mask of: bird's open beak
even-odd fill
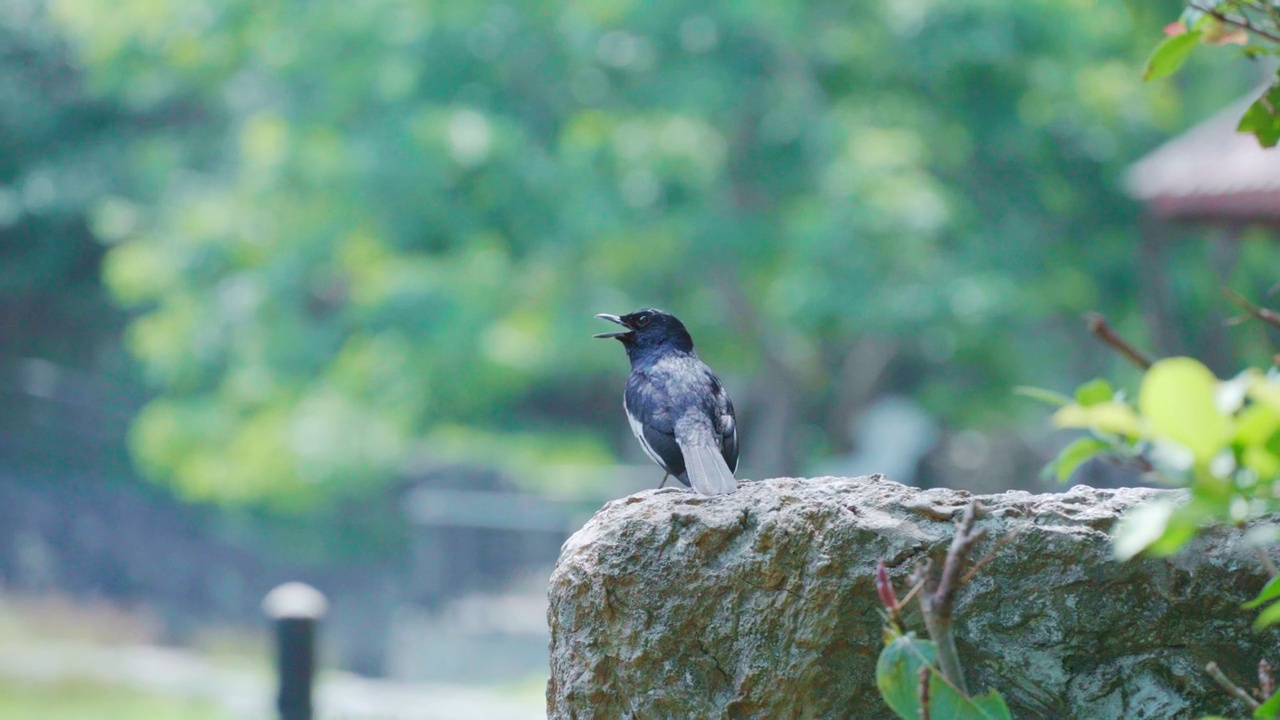
[[[601,313],[594,317],[620,325],[626,329],[616,332],[602,333],[594,335],[593,337],[606,339],[613,338],[618,338],[629,335],[632,331],[619,316],[605,313]]]

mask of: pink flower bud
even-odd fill
[[[889,576],[883,558],[878,563],[875,579],[875,583],[878,596],[881,602],[886,608],[892,612],[896,612],[899,607],[899,602]]]

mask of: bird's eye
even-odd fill
[[[646,314],[638,317],[636,322],[637,326],[642,328],[648,326],[651,320],[651,316]]]

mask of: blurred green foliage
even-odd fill
[[[1271,356],[1268,370],[1250,366],[1228,381],[1219,381],[1212,370],[1193,358],[1177,357],[1161,360],[1145,368],[1135,405],[1103,379],[1093,380],[1077,388],[1074,400],[1058,400],[1041,390],[1040,398],[1062,406],[1053,418],[1058,426],[1089,430],[1090,434],[1065,447],[1048,469],[1065,482],[1082,463],[1102,454],[1118,455],[1160,481],[1189,489],[1186,498],[1162,497],[1132,510],[1115,529],[1115,554],[1124,561],[1143,553],[1168,556],[1179,551],[1207,525],[1228,522],[1247,527],[1246,540],[1260,547],[1280,540],[1280,527],[1266,519],[1280,507],[1280,377],[1277,373],[1277,356]],[[1187,4],[1179,20],[1163,28],[1168,37],[1155,48],[1143,76],[1153,80],[1176,73],[1200,45],[1238,44],[1244,57],[1255,58],[1280,54],[1280,9],[1273,4],[1243,0],[1224,0],[1207,5]],[[1279,83],[1274,80],[1245,111],[1237,130],[1254,134],[1262,147],[1273,147],[1280,136]],[[1259,629],[1280,622],[1280,579],[1274,578],[1245,609],[1262,608],[1255,623]],[[1228,288],[1226,294],[1252,318],[1278,328],[1276,312],[1256,305]],[[1274,694],[1257,708],[1253,716],[1273,718],[1280,707],[1280,694]]]
[[[1154,79],[1165,77],[1177,71],[1198,47],[1205,45],[1239,45],[1241,55],[1253,59],[1280,55],[1280,10],[1275,3],[1261,0],[1219,0],[1206,4],[1188,2],[1178,20],[1164,27],[1166,38],[1154,48],[1143,77]],[[1280,139],[1280,75],[1276,75],[1243,114],[1238,125],[1238,131],[1252,133],[1263,147],[1274,147]]]
[[[1054,464],[1059,478],[1065,478],[1084,461],[1099,454],[1114,453],[1126,457],[1166,483],[1191,488],[1188,501],[1156,500],[1128,515],[1116,530],[1116,554],[1126,560],[1144,551],[1167,555],[1179,551],[1205,523],[1226,521],[1241,523],[1276,511],[1280,472],[1280,376],[1251,368],[1228,381],[1220,381],[1200,361],[1183,357],[1159,360],[1145,372],[1135,404],[1104,381],[1095,380],[1078,390],[1075,401],[1059,409],[1053,418],[1060,427],[1090,430],[1092,436],[1067,446]],[[1251,530],[1254,540],[1275,541],[1276,526],[1264,525]]]
[[[117,178],[109,169],[120,164],[142,129],[142,121],[108,98],[97,98],[84,91],[78,68],[70,63],[64,37],[39,16],[39,6],[19,0],[0,9],[0,153],[0,348],[5,354],[49,358],[79,366],[93,364],[101,370],[113,370],[113,360],[99,355],[104,348],[84,339],[102,340],[118,332],[120,323],[98,281],[102,247],[94,241],[85,220],[88,209],[112,188]]]
[[[1085,461],[1106,453],[1123,458],[1151,478],[1187,490],[1185,496],[1160,496],[1128,511],[1113,531],[1114,553],[1122,561],[1141,555],[1170,556],[1180,551],[1206,527],[1230,523],[1244,530],[1244,541],[1253,546],[1273,577],[1243,609],[1260,609],[1253,625],[1259,630],[1280,623],[1280,582],[1264,548],[1280,541],[1280,527],[1274,520],[1280,505],[1280,372],[1273,362],[1271,369],[1247,368],[1229,380],[1220,381],[1208,367],[1193,358],[1176,357],[1159,360],[1145,370],[1135,402],[1103,380],[1093,380],[1077,389],[1074,400],[1039,392],[1040,399],[1062,405],[1053,418],[1060,427],[1089,430],[1090,435],[1068,445],[1048,468],[1064,481]],[[1254,718],[1275,718],[1280,710],[1280,697],[1269,680],[1260,680],[1260,690],[1237,692],[1250,701]],[[1277,327],[1277,315],[1237,297],[1253,316]],[[1270,676],[1270,665],[1259,665],[1259,677]],[[1211,662],[1207,670],[1213,675],[1216,666]]]
[[[58,148],[107,188],[74,208],[107,247],[105,282],[133,316],[126,342],[158,394],[134,423],[131,445],[143,468],[197,498],[289,501],[374,485],[423,462],[463,459],[527,466],[607,462],[625,431],[617,408],[624,362],[618,349],[590,341],[593,313],[656,304],[680,314],[744,407],[744,467],[752,476],[801,471],[807,456],[848,450],[847,421],[866,354],[888,353],[893,371],[878,387],[915,395],[949,425],[1000,426],[1020,420],[1007,388],[1020,382],[1062,386],[1105,369],[1110,359],[1078,342],[1077,314],[1090,307],[1107,311],[1129,332],[1139,328],[1136,210],[1118,191],[1118,172],[1159,138],[1229,99],[1249,78],[1223,64],[1193,63],[1188,87],[1141,82],[1149,35],[1179,4],[983,0],[880,2],[641,3],[607,0],[562,3],[186,0],[17,0],[6,16],[6,33],[42,37],[89,85],[85,94],[35,98],[51,117],[84,120],[79,103],[103,109],[96,132],[57,132]],[[1179,310],[1206,307],[1204,255],[1190,249],[1177,266]],[[29,184],[44,158],[9,173]],[[1274,251],[1254,240],[1246,251],[1270,259]],[[15,138],[49,126],[34,119]]]

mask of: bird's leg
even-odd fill
[[[660,489],[665,485],[666,480],[670,477],[670,473],[664,473],[664,476],[659,486],[659,490]]]

